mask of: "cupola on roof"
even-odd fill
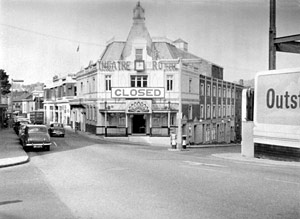
[[[133,10],[133,24],[129,33],[122,55],[123,58],[130,56],[132,50],[132,46],[135,40],[140,39],[142,39],[146,41],[147,51],[148,55],[151,55],[151,51],[152,41],[151,37],[146,27],[145,22],[145,11],[141,6],[139,1],[136,6]]]
[[[144,13],[145,13],[144,9],[140,6],[140,2],[138,2],[136,6],[133,10],[133,18],[134,20],[138,20],[140,19],[145,20],[145,18]]]

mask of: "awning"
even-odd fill
[[[85,104],[75,103],[74,104],[70,104],[70,108],[71,110],[75,108],[76,108],[83,109],[81,108],[85,109],[86,107],[86,105]]]

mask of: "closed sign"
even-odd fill
[[[164,98],[165,94],[164,93],[164,88],[152,88],[148,87],[142,88],[133,88],[129,87],[131,88],[112,88],[112,98]]]

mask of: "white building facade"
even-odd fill
[[[70,74],[60,78],[57,76],[53,77],[52,83],[45,85],[44,90],[44,119],[45,124],[49,124],[53,122],[58,122],[67,125],[71,125],[71,111],[69,101],[75,98],[76,94],[76,83],[74,74]]]
[[[82,131],[87,131],[98,135],[111,136],[145,135],[152,136],[170,136],[170,133],[177,133],[178,123],[178,118],[182,119],[183,134],[191,135],[192,143],[211,143],[213,138],[219,142],[224,141],[229,142],[235,139],[231,137],[214,138],[210,137],[194,137],[201,131],[208,130],[207,127],[214,122],[224,123],[223,115],[215,117],[205,115],[214,115],[213,106],[208,109],[205,104],[205,113],[201,107],[204,103],[211,104],[206,97],[201,100],[201,82],[205,76],[205,96],[208,91],[211,99],[210,92],[215,92],[213,82],[217,80],[219,84],[230,87],[230,97],[226,94],[226,98],[233,98],[226,102],[226,109],[235,109],[236,105],[235,93],[238,86],[232,83],[223,83],[223,68],[188,52],[188,44],[181,39],[174,41],[163,38],[151,38],[145,24],[144,10],[138,2],[133,12],[133,24],[126,41],[111,41],[107,45],[99,60],[95,63],[90,62],[89,66],[76,74],[77,97],[70,101],[71,109],[71,118],[73,127]],[[235,137],[235,120],[234,110],[224,116],[231,132],[222,132]],[[220,98],[219,103],[223,108],[223,103]],[[207,135],[217,135],[210,131]],[[208,88],[208,83],[213,83]],[[206,112],[211,109],[211,114]]]

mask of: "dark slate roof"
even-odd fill
[[[175,59],[179,58],[190,59],[200,59],[199,57],[190,53],[177,48],[177,47],[167,42],[154,42],[153,41],[152,46],[150,53],[152,57],[154,60],[163,59]],[[102,55],[100,59],[101,61],[105,61],[122,60],[122,52],[124,48],[125,44],[125,42],[113,42],[108,45],[107,46]]]
[[[22,94],[17,96],[13,96],[13,101],[15,102],[19,102],[25,99],[29,99],[32,98],[32,94],[28,93],[24,93]]]
[[[167,46],[171,55],[173,59],[179,58],[188,59],[199,59],[199,57],[188,52],[184,51],[180,49],[179,49],[173,45],[169,44],[167,44]]]
[[[187,43],[187,42],[183,40],[180,38],[172,42],[175,43]]]
[[[121,60],[122,51],[123,51],[125,44],[125,42],[113,42],[108,45],[107,46],[102,55],[100,58],[101,61],[108,61],[117,60]]]

